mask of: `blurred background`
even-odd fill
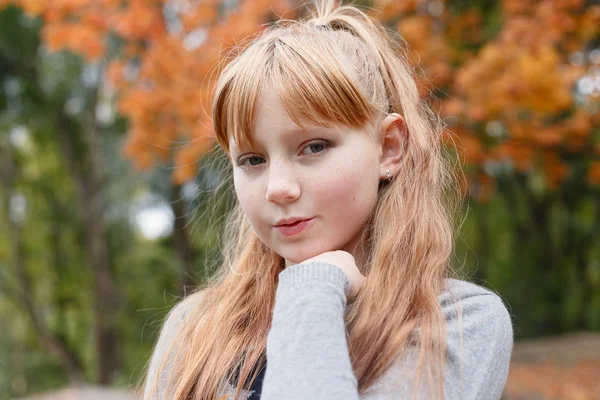
[[[294,0],[0,0],[0,400],[64,390],[52,398],[66,398],[84,384],[90,399],[102,387],[119,388],[114,398],[131,398],[129,388],[136,383],[150,354],[163,317],[180,298],[210,273],[207,261],[217,257],[218,224],[207,225],[207,216],[218,222],[228,203],[216,209],[206,200],[222,179],[216,164],[210,119],[210,93],[220,67],[219,56],[278,17],[296,18],[306,11]],[[406,54],[417,67],[422,96],[442,115],[452,133],[446,138],[457,145],[465,174],[463,220],[454,265],[474,282],[499,292],[513,316],[516,342],[505,399],[600,399],[600,62],[600,4],[587,0],[376,0],[355,2],[372,8],[371,13],[404,38],[411,49]]]

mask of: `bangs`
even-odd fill
[[[348,126],[354,128],[361,128],[371,121],[375,111],[354,75],[351,63],[337,50],[333,44],[323,40],[323,35],[312,35],[308,32],[300,35],[277,35],[278,31],[271,31],[253,43],[236,59],[225,68],[217,86],[213,111],[213,118],[217,139],[224,150],[229,151],[231,137],[237,144],[253,146],[252,131],[255,114],[260,101],[260,94],[268,90],[275,90],[291,119],[303,129],[306,122],[326,126],[331,124]]]

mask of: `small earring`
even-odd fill
[[[390,181],[391,181],[391,174],[389,170],[386,170],[387,180]]]

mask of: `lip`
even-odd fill
[[[298,219],[296,218],[294,222],[290,224],[285,224],[277,225],[276,227],[279,231],[279,232],[285,236],[293,236],[298,234],[303,231],[309,226],[311,225],[313,218],[307,219]],[[290,219],[291,222],[294,219]]]
[[[278,227],[284,225],[291,225],[301,221],[306,221],[311,219],[313,218],[293,217],[292,218],[282,219],[276,222],[275,226]]]

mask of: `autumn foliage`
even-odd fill
[[[165,161],[174,158],[176,168],[173,177],[176,182],[183,182],[194,177],[198,168],[197,161],[209,147],[212,137],[209,117],[211,88],[219,65],[220,56],[228,49],[256,31],[268,18],[286,11],[288,7],[283,2],[247,1],[234,9],[227,10],[222,1],[213,1],[115,0],[3,0],[0,4],[14,3],[31,15],[43,18],[44,24],[42,31],[43,41],[50,51],[69,50],[102,67],[107,81],[116,89],[118,110],[129,120],[128,139],[123,152],[140,168],[151,168],[157,160]]]
[[[442,2],[377,0],[374,6],[392,21],[397,21],[395,27],[413,48],[413,61],[420,64],[427,78],[422,85],[424,93],[434,86],[444,90],[441,112],[458,138],[458,144],[475,174],[472,178],[482,184],[481,196],[486,197],[493,183],[489,173],[484,172],[486,166],[505,167],[524,172],[537,168],[544,172],[549,188],[557,187],[570,173],[569,159],[575,154],[591,159],[587,176],[589,184],[600,185],[600,147],[593,128],[597,130],[600,89],[577,101],[576,87],[579,80],[587,74],[598,76],[599,55],[597,50],[592,61],[586,61],[590,45],[600,34],[600,6],[588,6],[581,0],[535,1],[506,0],[499,3],[501,19],[495,32],[489,32],[489,19],[493,12],[483,12],[476,7],[458,10],[451,2]]]
[[[522,173],[536,169],[542,172],[550,190],[570,175],[572,156],[587,160],[587,184],[600,185],[600,145],[597,137],[600,106],[600,86],[583,94],[576,89],[584,76],[599,83],[600,51],[591,47],[600,35],[600,5],[589,6],[582,0],[510,0],[472,3],[434,0],[373,0],[371,13],[398,31],[410,46],[409,58],[423,71],[420,84],[423,97],[435,95],[434,102],[450,127],[448,138],[455,141],[468,165],[467,173],[476,197],[484,199],[494,190],[494,169],[503,168]],[[104,68],[106,80],[117,90],[119,112],[129,119],[128,139],[123,153],[140,168],[150,168],[159,160],[175,160],[174,181],[181,183],[194,177],[198,168],[198,159],[211,145],[212,133],[209,116],[211,89],[225,52],[279,16],[295,18],[299,3],[289,0],[248,0],[231,9],[221,0],[52,0],[0,0],[0,4],[14,3],[32,15],[44,18],[43,41],[51,51],[67,49]]]

